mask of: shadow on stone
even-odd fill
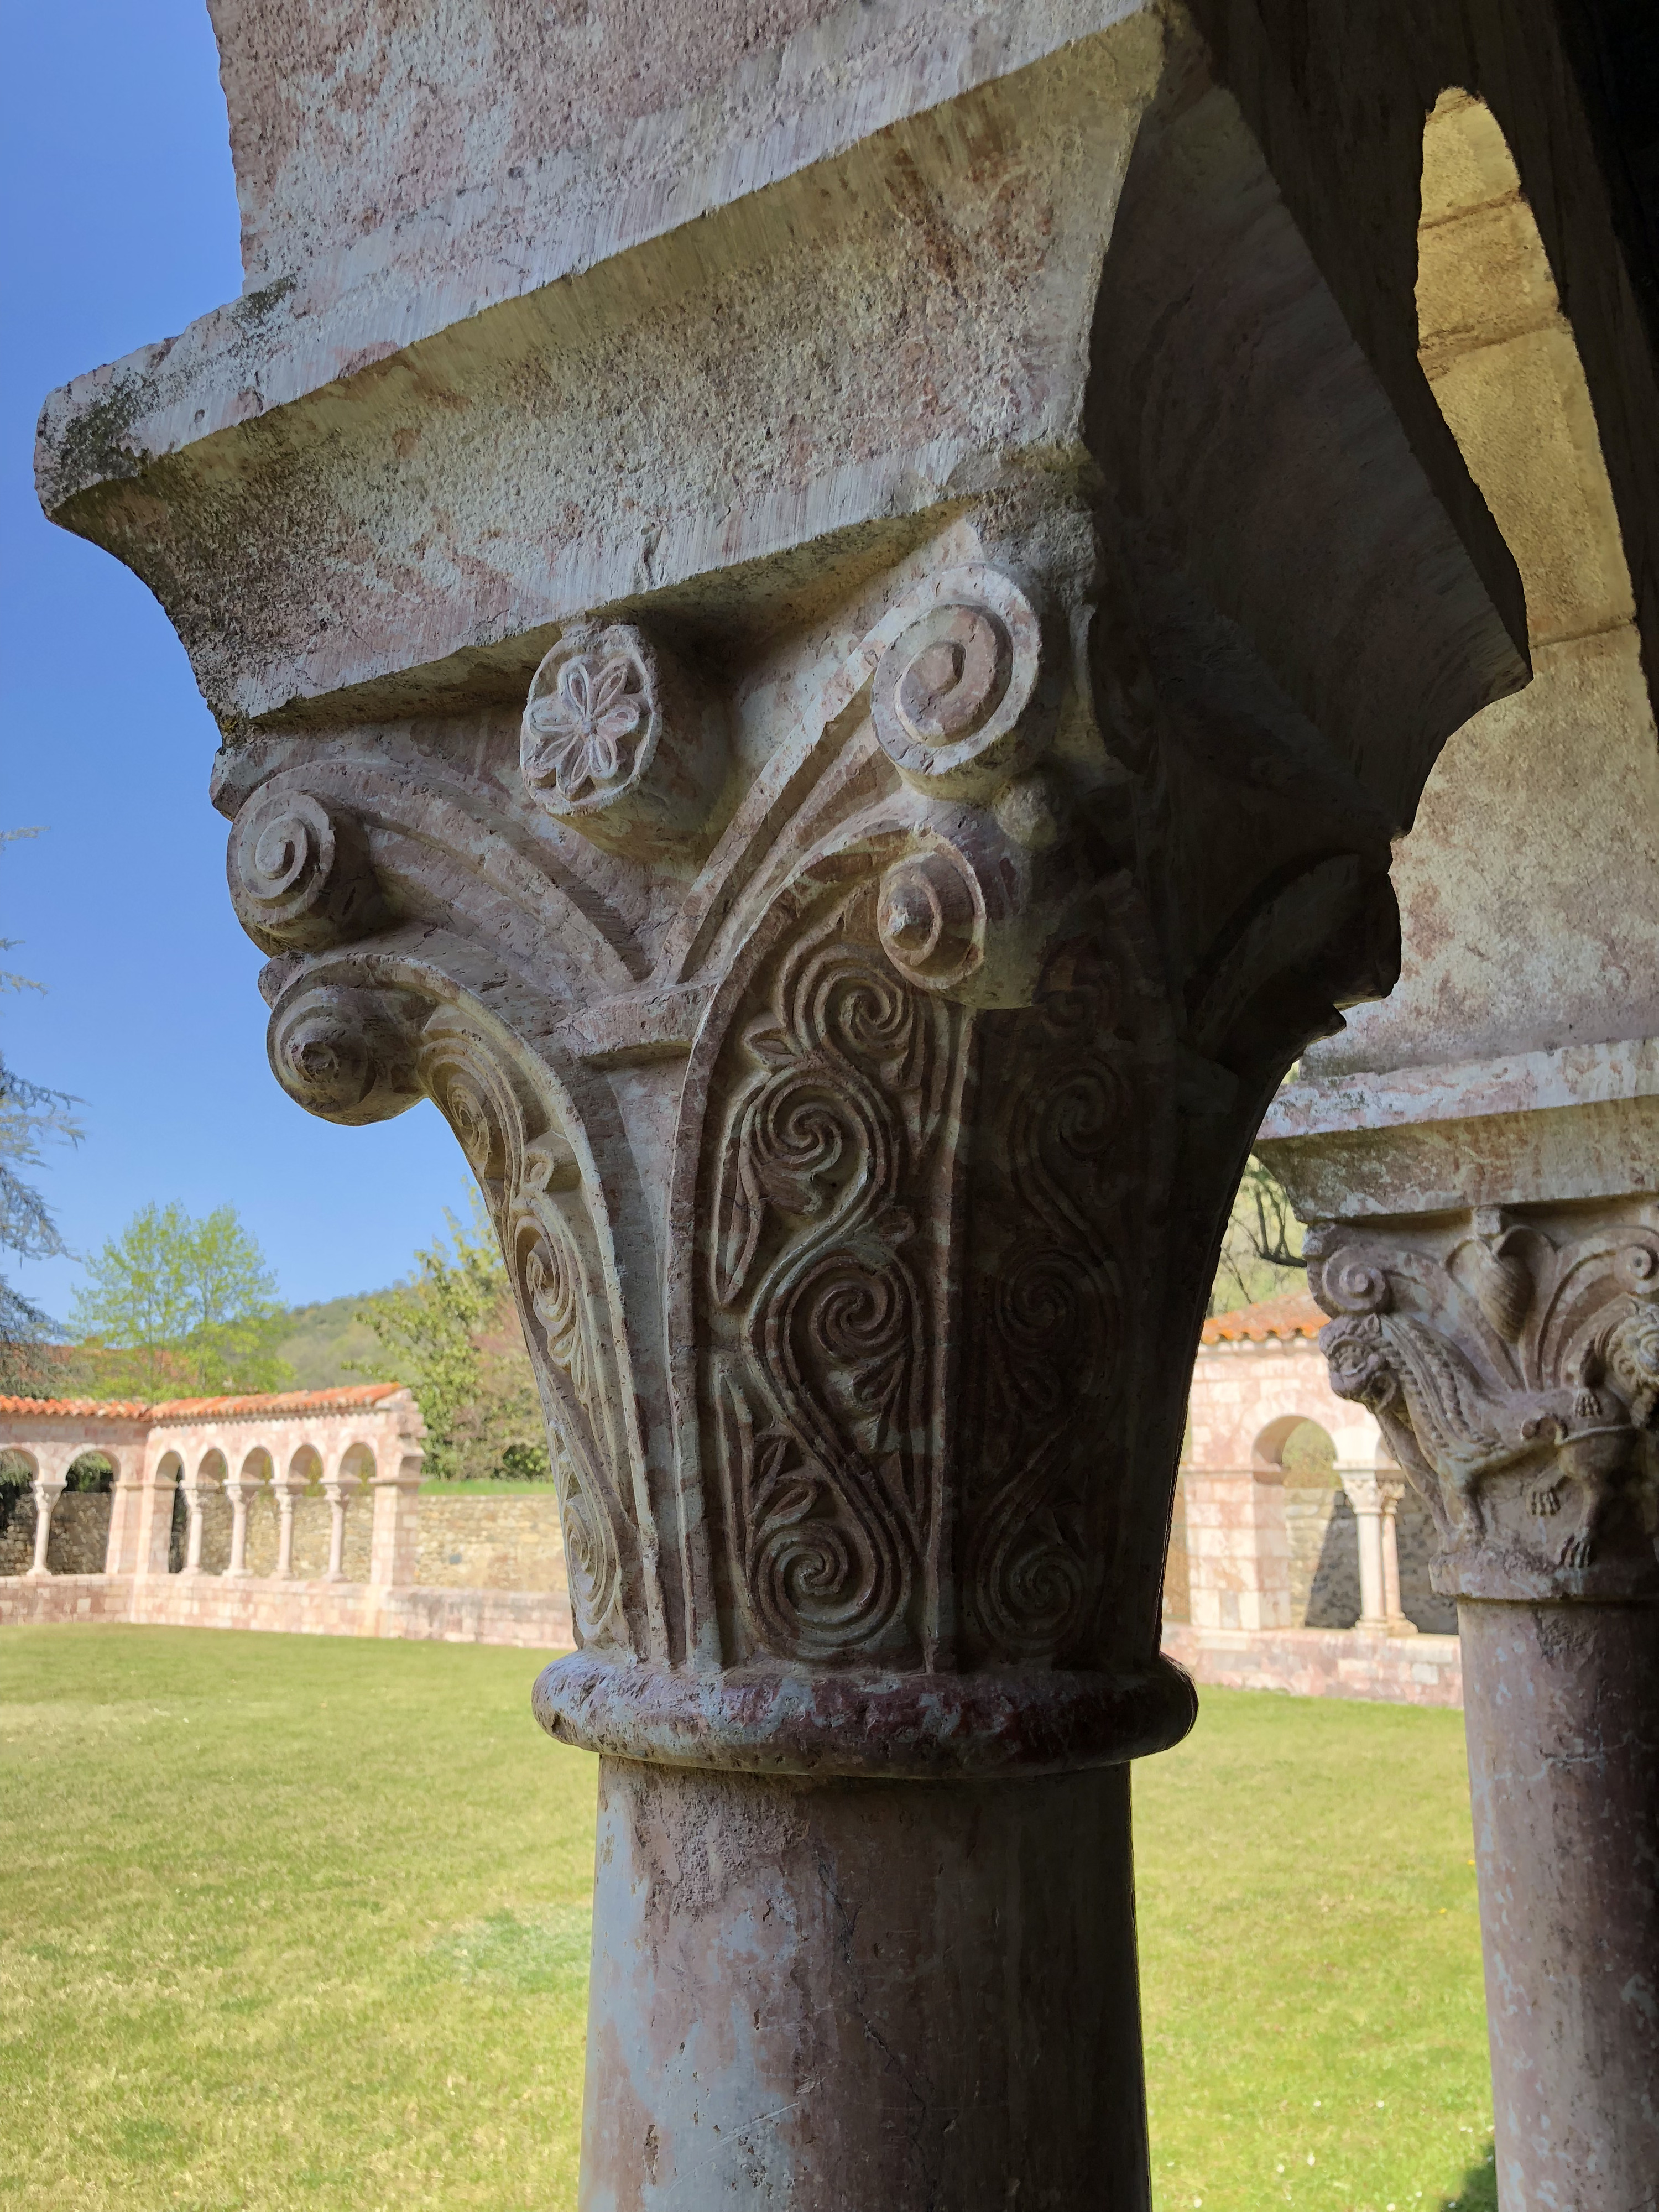
[[[1358,1543],[1354,1514],[1347,1498],[1338,1487],[1332,1492],[1317,1564],[1313,1573],[1305,1615],[1307,1626],[1346,1630],[1353,1626],[1359,1614]]]

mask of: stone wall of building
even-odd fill
[[[276,1583],[214,1576],[153,1575],[146,1577],[100,1575],[0,1579],[0,1626],[114,1620],[145,1625],[500,1644],[548,1651],[568,1649],[573,1640],[568,1598],[557,1592],[396,1588],[360,1583]]]
[[[0,1577],[21,1576],[27,1571],[32,1564],[36,1510],[31,1492],[8,1485],[0,1488]]]
[[[106,1492],[76,1491],[61,1494],[53,1513],[47,1555],[48,1568],[55,1574],[101,1573],[105,1567],[112,1500]],[[33,1564],[36,1512],[32,1492],[9,1487],[0,1492],[0,1577],[26,1574]]]
[[[564,1558],[556,1497],[550,1485],[544,1493],[491,1495],[422,1495],[417,1523],[417,1586],[562,1592],[566,1588]]]
[[[1357,1530],[1353,1515],[1343,1490],[1332,1480],[1319,1483],[1285,1484],[1284,1503],[1290,1550],[1291,1619],[1298,1626],[1330,1629],[1352,1627],[1361,1611]]]
[[[46,1564],[53,1574],[97,1574],[104,1571],[112,1499],[107,1492],[66,1492],[58,1498],[52,1516]]]
[[[1462,1704],[1462,1650],[1456,1637],[1386,1635],[1304,1629],[1258,1632],[1175,1625],[1166,1627],[1163,1648],[1204,1686],[1454,1708]]]

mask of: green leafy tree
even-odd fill
[[[204,1396],[282,1389],[291,1374],[275,1348],[287,1325],[286,1310],[276,1301],[275,1280],[256,1242],[228,1204],[194,1219],[177,1204],[146,1206],[86,1265],[89,1282],[76,1296],[70,1324],[105,1395]]]
[[[42,1144],[53,1138],[78,1143],[82,1133],[71,1111],[78,1102],[69,1095],[36,1084],[20,1075],[0,1055],[0,1248],[26,1260],[65,1255],[67,1249],[45,1200],[29,1176],[43,1164]],[[55,1376],[47,1344],[63,1334],[62,1327],[0,1275],[0,1390],[11,1395],[49,1395]],[[0,970],[0,991],[40,990],[39,982],[13,971]],[[0,833],[0,846],[40,833],[32,828]],[[12,950],[19,940],[0,938],[0,951]]]
[[[492,1229],[475,1194],[470,1224],[447,1212],[449,1237],[416,1254],[416,1270],[409,1280],[367,1301],[362,1314],[383,1347],[374,1370],[406,1383],[415,1391],[426,1425],[427,1473],[440,1480],[544,1480],[550,1474],[543,1413],[507,1279]],[[351,1363],[368,1372],[370,1362]]]
[[[1263,1163],[1252,1155],[1247,1164],[1231,1211],[1207,1308],[1212,1316],[1306,1286],[1306,1262],[1303,1255],[1303,1228],[1283,1188]]]

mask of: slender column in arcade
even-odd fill
[[[242,1577],[247,1576],[246,1556],[249,1507],[260,1486],[258,1478],[244,1469],[228,1477],[224,1487],[231,1503],[233,1516],[229,1558],[226,1571],[228,1577]]]
[[[1341,1482],[1356,1521],[1361,1605],[1358,1629],[1382,1633],[1387,1626],[1382,1501],[1378,1478],[1371,1469],[1345,1468],[1339,1469]]]
[[[1322,1338],[1335,1389],[1373,1410],[1401,1468],[1424,1495],[1441,1538],[1433,1586],[1457,1601],[1484,1942],[1500,2185],[1522,2208],[1562,2203],[1600,2212],[1650,2203],[1659,2166],[1659,1564],[1655,1547],[1655,1497],[1659,1472],[1659,1202],[1637,1198],[1322,1224],[1310,1243],[1314,1293],[1333,1318]]]
[[[25,1578],[43,1579],[51,1574],[47,1561],[52,1514],[65,1486],[66,1466],[62,1453],[55,1455],[56,1464],[38,1466],[31,1484],[35,1515],[32,1564],[25,1572]]]
[[[584,2212],[720,2204],[807,2212],[1146,2212],[1148,2184],[1133,1920],[1127,1762],[1177,1741],[1194,1715],[1191,1684],[1160,1655],[1160,1592],[1189,1364],[1231,1198],[1265,1104],[1304,1045],[1396,972],[1389,854],[1447,734],[1526,677],[1516,577],[1416,370],[1410,285],[1332,201],[1316,258],[1242,110],[1180,10],[1023,11],[1017,46],[938,21],[913,71],[867,10],[840,10],[833,70],[807,41],[780,74],[799,111],[748,137],[773,75],[709,63],[708,165],[687,154],[688,110],[628,127],[622,168],[544,205],[538,163],[447,201],[441,223],[343,210],[357,180],[268,156],[306,106],[243,149],[249,207],[299,258],[236,310],[49,402],[40,473],[50,510],[131,560],[178,620],[227,739],[214,773],[236,913],[263,951],[272,1072],[298,1103],[340,1124],[371,1124],[428,1098],[454,1128],[498,1231],[546,1413],[580,1648],[537,1685],[543,1725],[599,1755],[600,1818],[581,2196]],[[230,28],[234,116],[277,103]],[[694,231],[635,238],[627,223],[683,203]]]
[[[324,1580],[337,1583],[345,1579],[343,1562],[346,1517],[349,1503],[361,1484],[357,1474],[337,1467],[324,1477],[321,1487],[329,1504],[331,1517],[329,1557]]]
[[[277,1578],[288,1579],[293,1577],[293,1553],[296,1504],[306,1487],[303,1479],[292,1474],[278,1471],[271,1479],[278,1511],[278,1544],[275,1573]]]

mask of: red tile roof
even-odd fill
[[[342,1413],[378,1403],[407,1388],[392,1382],[315,1390],[149,1401],[80,1400],[40,1400],[0,1395],[0,1416],[136,1420],[167,1425],[213,1418],[274,1417],[286,1413]]]
[[[1200,1340],[1205,1344],[1316,1337],[1328,1318],[1306,1292],[1293,1291],[1209,1318],[1203,1326]]]

